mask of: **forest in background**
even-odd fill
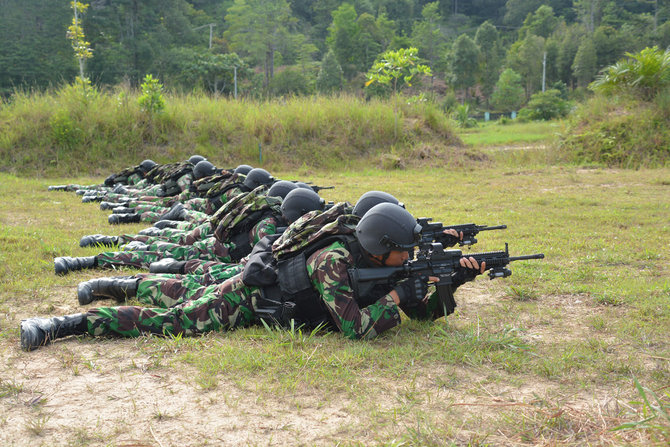
[[[416,46],[423,64],[430,66],[433,74],[417,90],[446,106],[465,101],[484,110],[516,110],[544,87],[555,88],[565,97],[582,98],[587,86],[603,68],[619,60],[626,52],[635,52],[653,44],[665,49],[670,43],[670,0],[551,0],[443,0],[432,2],[417,0],[359,0],[348,2],[337,0],[162,0],[93,0],[80,21],[94,56],[86,61],[85,73],[97,87],[124,84],[135,88],[149,72],[172,90],[234,95],[234,78],[237,73],[238,94],[249,98],[340,91],[368,96],[388,94],[378,84],[365,88],[365,74],[383,51]],[[0,2],[0,91],[5,97],[17,89],[45,89],[72,82],[78,74],[78,66],[65,32],[73,17],[69,1],[29,0],[7,0]]]

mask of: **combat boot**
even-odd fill
[[[114,208],[112,210],[114,214],[132,214],[136,213],[137,209],[135,208],[130,208],[123,206],[119,206]]]
[[[96,193],[92,194],[87,194],[82,197],[82,202],[84,203],[97,202],[102,202],[105,197],[106,196],[99,194]]]
[[[129,223],[137,223],[141,221],[141,215],[136,213],[131,214],[111,214],[108,218],[108,223],[114,225],[114,224]]]
[[[106,210],[113,209],[119,207],[123,207],[128,206],[129,202],[122,202],[124,201],[118,202],[114,202],[102,201],[100,204],[100,209],[102,210]]]
[[[86,305],[96,300],[108,298],[112,298],[121,303],[128,298],[136,296],[137,290],[138,279],[134,277],[123,276],[119,277],[93,279],[88,281],[79,283],[78,288],[78,300],[81,305]]]
[[[97,266],[97,258],[93,255],[88,257],[58,257],[54,259],[55,273],[59,275],[63,275],[70,271],[94,268]]]
[[[108,236],[100,234],[96,234],[92,235],[86,235],[80,239],[80,247],[95,246],[99,246],[110,247],[118,245],[119,240],[118,236]]]
[[[121,184],[117,184],[112,190],[113,193],[118,194],[128,194],[128,190]]]
[[[53,186],[48,186],[48,191],[68,191],[68,189],[69,185],[51,185]]]
[[[154,227],[159,229],[172,228],[177,228],[180,222],[176,221],[168,220],[159,220],[153,224]]]
[[[47,344],[56,339],[72,335],[82,335],[87,333],[87,323],[86,314],[82,313],[60,317],[48,318],[32,318],[21,321],[20,328],[21,348],[26,351],[31,351]]]
[[[171,209],[160,217],[160,221],[166,220],[177,221],[182,221],[186,218],[187,214],[182,203],[176,203]]]
[[[125,251],[148,251],[149,247],[146,243],[137,240],[133,240],[133,241],[127,243],[120,247]]]
[[[139,231],[138,234],[141,235],[153,237],[160,236],[163,232],[164,231],[160,229],[155,227],[149,227]]]
[[[184,274],[184,267],[187,261],[178,261],[173,258],[164,258],[158,261],[150,263],[150,273],[161,273],[180,274]]]

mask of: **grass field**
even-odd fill
[[[269,330],[259,327],[194,338],[143,338],[134,340],[70,338],[27,354],[19,350],[18,327],[21,318],[81,312],[76,300],[76,283],[98,276],[120,274],[107,271],[84,271],[57,278],[53,273],[54,256],[95,254],[97,250],[77,246],[82,234],[135,232],[143,226],[111,227],[95,204],[83,204],[73,193],[47,192],[45,186],[66,181],[93,183],[102,179],[29,179],[0,174],[0,353],[0,445],[346,445],[413,446],[474,445],[665,445],[670,439],[670,200],[670,169],[628,171],[542,165],[543,157],[525,161],[514,156],[505,163],[461,170],[311,172],[306,170],[276,173],[279,177],[304,179],[337,188],[323,193],[325,199],[355,201],[365,190],[380,189],[398,196],[415,216],[430,216],[445,223],[507,224],[508,230],[480,233],[473,251],[498,250],[508,241],[511,254],[545,253],[545,260],[513,263],[513,276],[492,282],[483,276],[457,291],[457,313],[433,323],[408,322],[373,341],[348,341],[335,334]]]
[[[480,122],[477,127],[465,129],[460,129],[458,133],[464,143],[479,147],[487,147],[491,146],[500,147],[517,147],[527,145],[536,145],[551,141],[563,128],[563,123],[556,121],[545,122],[541,121],[524,123],[513,121],[505,125],[501,125],[495,121]]]

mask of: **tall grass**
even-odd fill
[[[225,166],[241,162],[258,163],[262,151],[264,167],[293,166],[346,167],[355,166],[363,159],[377,159],[385,152],[392,151],[411,159],[414,146],[419,143],[437,148],[436,153],[448,152],[450,146],[460,146],[460,140],[454,136],[447,118],[437,107],[425,104],[403,104],[401,111],[404,125],[397,139],[394,135],[394,117],[391,105],[381,100],[366,101],[353,97],[306,97],[260,102],[194,95],[166,94],[166,108],[163,113],[151,115],[141,111],[134,92],[121,88],[111,91],[93,91],[86,95],[74,87],[68,86],[45,93],[16,92],[7,102],[0,104],[0,159],[4,171],[15,173],[37,172],[45,175],[74,174],[103,174],[119,166],[127,166],[145,158],[166,162],[200,153]],[[315,150],[327,147],[317,158]]]
[[[609,98],[597,96],[580,106],[570,120],[566,132],[560,140],[561,152],[572,162],[583,164],[597,164],[606,166],[630,168],[667,166],[670,161],[670,90],[666,90],[658,95],[653,102],[644,102],[625,96]]]

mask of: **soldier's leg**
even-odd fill
[[[126,337],[136,337],[146,333],[173,335],[185,334],[190,335],[217,330],[223,330],[250,325],[255,320],[252,302],[258,299],[259,289],[244,286],[241,277],[237,276],[216,287],[209,288],[207,293],[198,299],[184,302],[169,309],[151,308],[144,308],[133,306],[112,307],[92,309],[87,312],[88,333],[95,336],[108,335],[118,335]]]
[[[192,245],[196,241],[200,241],[212,236],[212,230],[211,226],[208,221],[195,227],[192,231],[185,234],[183,238],[178,242],[187,245]]]
[[[207,200],[202,198],[194,198],[187,200],[184,204],[185,208],[192,211],[198,211],[196,212],[206,213],[207,207]]]
[[[155,262],[163,257],[161,253],[144,250],[139,250],[135,251],[103,252],[96,256],[96,267],[114,269],[122,266],[126,266],[138,268],[149,268],[151,262]]]
[[[222,263],[229,263],[233,262],[231,252],[234,248],[234,244],[223,244],[221,243],[213,237],[208,238],[200,241],[195,241],[191,246],[200,253],[199,259],[212,261],[216,261]],[[186,258],[190,260],[194,258]]]
[[[136,298],[141,302],[150,306],[154,306],[164,308],[172,307],[186,301],[199,298],[207,292],[203,286],[198,280],[196,275],[156,274],[143,274],[137,276],[141,279],[138,284]]]

